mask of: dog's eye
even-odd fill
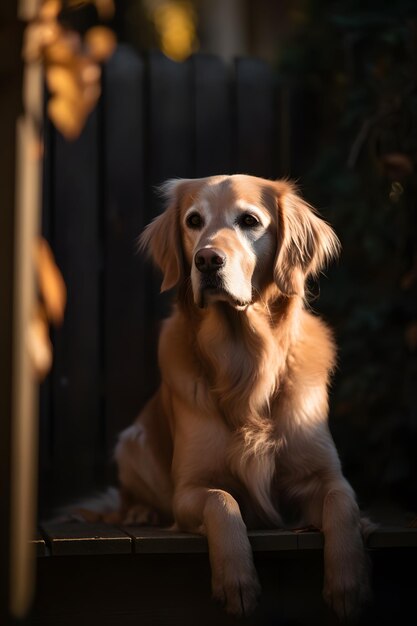
[[[186,219],[186,223],[189,228],[193,229],[197,229],[201,228],[203,224],[203,220],[201,216],[197,213],[191,213]]]
[[[244,228],[251,228],[256,227],[259,223],[259,221],[254,215],[247,213],[241,216],[238,221],[239,221],[239,225]]]

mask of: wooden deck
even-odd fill
[[[171,626],[226,626],[236,624],[259,626],[321,626],[339,623],[321,600],[323,572],[323,537],[320,532],[250,531],[249,535],[262,588],[259,608],[252,616],[238,620],[229,616],[210,599],[210,572],[206,540],[199,536],[159,529],[130,526],[123,527],[70,522],[44,524],[36,541],[38,560],[38,585],[33,620],[34,626]],[[417,585],[417,529],[409,527],[405,521],[403,525],[383,524],[369,537],[367,545],[373,568],[373,602],[357,623],[366,626],[417,624],[414,602]]]
[[[118,527],[105,524],[85,524],[77,522],[68,522],[64,523],[47,523],[42,526],[35,541],[38,556],[52,556],[106,554],[194,554],[207,553],[207,541],[201,536],[161,529],[133,526],[124,526]],[[260,530],[248,532],[253,552],[269,552],[315,550],[323,550],[323,536],[321,532],[311,531]],[[417,528],[390,524],[392,525],[382,525],[368,538],[367,545],[368,549],[403,548],[417,548]]]

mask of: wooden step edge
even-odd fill
[[[199,554],[208,552],[206,538],[199,535],[175,532],[167,529],[148,528],[136,526],[113,526],[102,524],[85,524],[77,522],[60,524],[43,524],[41,528],[42,535],[34,540],[37,556],[47,555],[49,551],[52,556],[70,555],[117,554]],[[247,532],[254,553],[309,550],[322,550],[324,545],[324,535],[318,531],[257,530]],[[417,548],[417,529],[397,526],[380,526],[367,538],[366,545],[368,549],[403,548]]]
[[[52,523],[42,523],[41,528],[43,533],[48,547],[52,556],[73,555],[116,554],[128,554],[132,553],[132,539],[120,528],[102,523],[96,524],[90,523],[86,524],[77,522]]]

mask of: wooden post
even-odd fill
[[[35,566],[29,541],[35,533],[37,457],[37,389],[31,369],[26,341],[30,316],[33,312],[35,296],[35,284],[33,268],[33,246],[38,227],[40,200],[40,160],[39,139],[33,116],[38,114],[41,103],[41,68],[33,66],[23,69],[21,57],[23,22],[34,15],[38,4],[33,0],[3,2],[0,11],[0,22],[2,26],[0,57],[0,87],[2,95],[0,107],[0,184],[2,191],[2,204],[0,212],[0,483],[0,624],[7,624],[23,620],[28,614],[33,594]]]

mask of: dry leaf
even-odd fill
[[[55,23],[32,23],[26,29],[24,35],[24,40],[22,54],[26,62],[39,61],[46,47],[53,45],[58,40],[60,29]]]
[[[35,257],[40,291],[44,302],[46,311],[48,318],[56,324],[62,323],[66,301],[66,289],[64,281],[55,261],[53,254],[46,240],[42,238],[38,238],[35,249]]]
[[[116,46],[116,38],[113,32],[108,28],[101,26],[96,26],[88,30],[85,35],[85,44],[92,58],[99,62],[105,61],[113,52]]]
[[[72,100],[79,101],[82,95],[81,89],[78,83],[77,78],[73,70],[67,67],[54,64],[47,69],[46,76],[47,85],[52,94],[56,94],[65,98]]]
[[[30,358],[37,377],[40,381],[44,378],[50,369],[52,362],[52,346],[49,337],[48,324],[40,306],[36,312],[29,325],[27,339],[27,346]]]
[[[62,9],[62,4],[60,0],[45,0],[41,6],[39,10],[39,19],[47,21],[52,20],[56,20],[59,14]]]
[[[48,115],[59,131],[68,139],[75,139],[80,135],[88,115],[95,106],[100,96],[101,90],[100,82],[101,70],[97,63],[104,61],[113,53],[116,45],[116,38],[113,32],[106,27],[98,26],[89,29],[83,40],[79,33],[68,29],[59,23],[58,19],[63,6],[76,6],[89,3],[95,4],[101,18],[106,20],[114,16],[114,0],[69,0],[65,3],[61,0],[44,0],[40,6],[38,16],[25,30],[23,53],[26,61],[43,61],[45,67],[47,84],[52,96],[47,106]]]
[[[47,64],[55,64],[64,65],[73,63],[74,57],[79,51],[81,48],[81,39],[78,33],[64,33],[62,30],[57,41],[45,49],[45,60]]]
[[[88,84],[99,83],[101,75],[101,70],[99,66],[95,63],[88,61],[83,60],[80,64],[79,69],[82,82],[87,85]]]
[[[59,131],[68,139],[74,139],[78,137],[82,129],[84,123],[85,117],[83,113],[78,106],[76,106],[75,102],[61,96],[56,96],[49,101],[47,108],[49,117]]]

